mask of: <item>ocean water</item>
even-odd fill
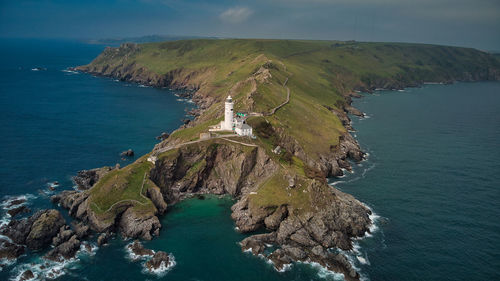
[[[373,280],[500,280],[500,82],[482,82],[478,83],[459,83],[452,85],[427,85],[402,91],[382,91],[354,101],[354,105],[369,116],[363,119],[353,117],[354,134],[364,149],[370,153],[368,160],[355,168],[354,173],[336,181],[338,188],[353,195],[370,206],[380,217],[377,222],[379,229],[372,237],[359,241],[360,251],[356,255],[366,260],[366,265],[356,260],[363,273]]]
[[[498,280],[500,264],[500,232],[498,220],[500,213],[500,154],[499,150],[500,124],[500,83],[460,83],[453,85],[431,85],[402,92],[378,92],[355,101],[355,105],[368,114],[369,118],[352,120],[357,131],[353,133],[370,156],[345,177],[330,181],[340,189],[352,194],[372,208],[376,223],[370,236],[355,242],[355,250],[346,254],[367,280]],[[57,180],[60,184],[57,190],[72,189],[71,177],[79,170],[119,163],[124,166],[132,160],[122,161],[118,154],[131,147],[139,155],[149,152],[157,141],[153,138],[163,131],[171,131],[178,127],[192,104],[175,96],[175,92],[64,71],[67,67],[85,64],[100,53],[105,46],[68,41],[40,40],[1,40],[0,45],[0,158],[0,199],[25,195],[30,209],[51,208],[49,184]],[[23,270],[30,268],[40,277],[70,280],[343,280],[340,275],[328,272],[315,265],[295,264],[286,272],[277,272],[263,259],[241,251],[238,242],[247,237],[235,231],[230,215],[231,198],[208,196],[203,200],[194,198],[172,206],[162,220],[161,236],[143,244],[147,247],[172,253],[175,263],[163,273],[153,274],[144,271],[144,259],[134,260],[125,248],[130,242],[115,236],[107,246],[96,248],[95,237],[90,240],[92,252],[81,251],[77,258],[64,264],[49,264],[47,268],[40,268],[42,253],[29,253],[0,271],[0,280],[15,279]],[[10,219],[1,208],[0,215],[4,223]],[[44,70],[32,71],[36,66]]]

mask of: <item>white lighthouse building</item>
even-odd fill
[[[224,120],[221,124],[221,129],[224,130],[232,130],[233,128],[233,124],[234,114],[233,109],[234,111],[234,103],[231,97],[232,96],[228,96],[225,102],[225,111]]]
[[[234,103],[232,97],[228,96],[225,101],[225,105],[224,118],[218,125],[210,127],[208,132],[228,131],[232,131],[236,134],[242,136],[253,136],[253,131],[251,127],[246,123],[246,119],[247,115],[239,112],[235,118],[234,111]]]

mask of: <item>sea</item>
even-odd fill
[[[364,118],[353,117],[354,135],[368,155],[366,160],[354,166],[353,172],[341,178],[330,179],[331,185],[354,196],[372,209],[374,222],[370,234],[354,241],[354,250],[345,253],[361,274],[363,280],[500,280],[500,82],[479,82],[448,85],[426,85],[401,91],[377,91],[354,101],[354,106],[366,113]],[[158,89],[70,71],[68,67],[87,64],[106,47],[77,41],[29,39],[0,39],[0,197],[1,201],[24,198],[29,209],[59,208],[50,202],[50,196],[59,191],[74,188],[71,178],[79,170],[105,166],[126,165],[139,156],[149,152],[158,141],[155,137],[178,128],[194,105],[190,100],[180,97],[181,92],[168,89]],[[94,237],[89,239],[89,249],[83,247],[75,259],[62,263],[48,263],[41,258],[45,252],[29,252],[12,262],[1,261],[0,280],[19,280],[22,273],[29,268],[40,280],[343,280],[342,275],[325,270],[316,264],[302,263],[294,264],[284,272],[278,272],[263,258],[242,252],[238,243],[247,236],[236,231],[230,216],[233,199],[229,197],[206,196],[187,200],[170,207],[166,215],[161,218],[162,228],[159,237],[143,243],[146,248],[171,253],[171,264],[157,272],[148,272],[143,265],[147,259],[132,255],[126,248],[133,241],[115,237],[107,245],[98,247]],[[8,223],[7,203],[0,205],[0,224]],[[135,151],[135,158],[123,160],[119,153],[129,148]],[[61,210],[69,222],[67,212]]]

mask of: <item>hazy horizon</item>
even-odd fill
[[[285,39],[326,40],[350,40],[376,42],[402,42],[436,44],[469,47],[485,50],[500,50],[500,38],[498,28],[500,24],[500,1],[492,0],[469,1],[465,0],[423,0],[416,2],[409,0],[275,0],[238,1],[218,0],[214,1],[200,0],[189,1],[173,0],[110,0],[96,1],[30,0],[8,1],[0,0],[0,38],[57,38],[80,39],[126,38],[153,35],[195,37]]]

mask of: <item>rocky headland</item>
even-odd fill
[[[328,185],[326,178],[340,176],[351,169],[351,164],[364,160],[364,153],[350,133],[351,127],[349,114],[364,116],[361,112],[351,106],[351,98],[359,97],[356,91],[370,92],[376,89],[399,89],[416,86],[428,81],[448,83],[454,81],[500,80],[500,62],[485,52],[462,48],[409,44],[331,42],[309,42],[282,40],[189,40],[142,45],[126,43],[117,48],[108,48],[91,63],[74,70],[162,88],[181,89],[199,106],[193,114],[194,118],[170,134],[161,134],[159,142],[151,152],[125,167],[107,167],[79,172],[74,180],[79,189],[63,191],[52,197],[52,201],[68,211],[75,223],[68,226],[57,210],[40,211],[28,218],[13,221],[0,231],[13,241],[1,241],[8,253],[22,254],[25,247],[35,250],[52,245],[45,258],[56,260],[71,258],[89,231],[97,232],[99,246],[114,232],[125,238],[152,239],[159,234],[161,224],[159,218],[167,212],[167,206],[198,194],[227,194],[235,199],[231,216],[238,230],[245,233],[260,232],[241,241],[242,250],[267,257],[279,271],[294,262],[316,262],[330,270],[343,273],[346,280],[359,280],[359,275],[343,254],[333,250],[352,250],[352,238],[361,237],[370,231],[370,209],[351,196]],[[249,113],[248,124],[252,126],[256,138],[218,136],[202,140],[200,134],[222,119],[223,101],[228,93],[232,95],[240,111]],[[130,247],[131,251],[154,256],[145,265],[152,270],[170,263],[168,254],[161,252],[154,253],[135,241]],[[220,53],[221,48],[233,51]]]

